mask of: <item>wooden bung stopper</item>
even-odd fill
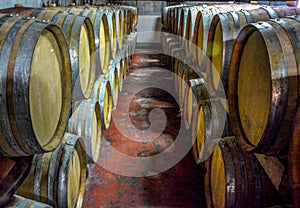
[[[295,7],[297,6],[297,1],[286,1],[286,5],[288,6]]]
[[[18,3],[14,4],[15,9],[16,8],[20,8],[24,6],[23,5],[19,3]]]

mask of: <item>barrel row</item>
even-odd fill
[[[192,103],[191,99],[192,97],[190,93],[193,92],[190,80],[197,79],[203,79],[208,96],[198,99],[208,99],[219,100],[223,103],[222,99],[230,101],[236,98],[232,95],[231,96],[229,86],[236,91],[240,90],[233,95],[239,94],[240,96],[245,95],[241,100],[234,103],[240,103],[239,105],[243,105],[242,101],[246,100],[245,103],[246,103],[253,98],[245,98],[251,93],[252,89],[248,89],[247,93],[241,86],[237,86],[239,79],[242,79],[241,68],[245,68],[246,71],[253,67],[245,61],[242,62],[244,65],[240,62],[236,63],[236,61],[242,58],[241,54],[245,49],[244,47],[236,49],[239,42],[234,40],[238,37],[242,37],[239,41],[243,41],[243,47],[245,42],[250,40],[240,35],[241,29],[236,31],[235,35],[231,37],[235,27],[231,28],[228,33],[224,32],[231,26],[226,24],[226,23],[230,22],[227,17],[222,24],[222,17],[237,16],[237,12],[232,11],[230,12],[216,14],[211,20],[208,37],[213,37],[211,42],[207,41],[209,52],[206,53],[214,55],[211,57],[206,57],[207,61],[206,67],[207,71],[203,72],[201,65],[191,62],[189,58],[186,58],[185,50],[174,35],[167,33],[162,35],[163,46],[165,46],[165,52],[169,61],[169,66],[174,72],[174,80],[176,89],[179,95],[179,99],[182,110],[184,116],[185,124],[188,129],[191,124],[192,112],[193,109],[189,109]],[[297,24],[290,22],[297,21],[297,17],[289,17],[288,18],[272,19],[271,18],[267,24],[263,22],[253,23],[247,23],[243,28],[243,35],[247,34],[245,30],[250,28],[250,25],[254,25],[261,30],[280,26],[283,27],[289,24]],[[257,19],[262,18],[262,19],[269,18],[273,15],[277,14],[280,16],[297,12],[299,9],[280,8],[268,8],[268,16],[263,17],[263,13],[267,11],[265,8],[260,8],[256,9],[246,10],[249,14],[253,13],[252,18],[256,16]],[[275,147],[270,147],[271,144],[261,144],[265,149],[259,147],[255,148],[243,143],[243,147],[248,151],[255,149],[256,153],[262,153],[274,156],[279,155],[281,151],[280,149],[274,150]],[[261,70],[260,64],[267,65],[269,61],[272,66],[272,61],[267,58],[269,49],[265,49],[266,55],[263,59],[258,52],[256,57],[251,57],[251,64],[260,58],[260,59],[265,61],[257,65],[257,70]],[[257,43],[256,49],[262,53],[266,40],[262,38],[261,42]],[[235,66],[238,74],[236,74],[235,79],[230,81],[230,77],[234,74],[230,68],[231,66]],[[256,146],[255,142],[259,142],[263,133],[262,131],[255,136],[259,141],[252,141],[252,146]],[[297,76],[296,69],[297,64],[294,60],[294,64],[290,63],[294,68],[292,74]],[[273,35],[277,35],[277,33],[289,30],[285,28],[281,30],[276,28]],[[233,112],[229,110],[225,101],[224,108],[231,113]],[[296,51],[297,47],[293,47],[291,50],[292,55],[294,50]],[[218,65],[220,69],[207,70],[209,68],[217,68]],[[231,36],[227,40],[223,38],[227,35]],[[288,46],[286,43],[280,47],[284,48]],[[291,45],[294,45],[295,40],[291,40]],[[245,81],[249,74],[245,73]],[[238,109],[238,105],[231,108],[234,109]],[[257,124],[255,128],[258,126],[265,126],[262,124]],[[259,76],[264,81],[266,77]],[[250,116],[255,111],[247,113]],[[248,131],[253,133],[253,129],[248,129]],[[267,87],[260,87],[265,91]],[[252,127],[256,123],[253,119]],[[267,99],[263,104],[269,103]],[[270,90],[263,95],[268,95]],[[265,113],[266,115],[267,110],[263,112],[257,114]],[[283,41],[279,37],[277,41]],[[216,45],[212,49],[210,45]],[[261,122],[267,124],[267,120]],[[257,100],[263,102],[259,97]],[[256,13],[260,13],[258,18]],[[237,19],[232,22],[236,22],[239,20]],[[268,104],[265,108],[269,109]],[[226,59],[228,63],[224,64]],[[255,73],[257,75],[263,72]],[[283,13],[283,9],[287,10]],[[254,44],[257,40],[253,40]],[[282,149],[282,145],[278,145]],[[218,47],[220,50],[216,51]],[[245,133],[250,135],[252,133]],[[288,126],[291,126],[289,122]],[[240,124],[246,126],[246,124]]]
[[[136,26],[137,12],[133,7],[126,7],[122,6],[116,7],[79,7],[49,7],[40,9],[20,7],[4,9],[0,11],[1,13],[16,14],[25,17],[35,18],[44,21],[49,21],[58,25],[63,30],[69,45],[72,70],[72,78],[73,100],[77,100],[89,98],[92,92],[92,85],[98,75],[105,73],[111,60],[115,59],[119,52],[124,49],[123,44],[126,40],[128,35],[133,31]]]
[[[122,89],[122,81],[126,76],[131,56],[134,51],[136,39],[136,32],[127,35],[121,50],[118,51],[116,58],[110,61],[107,68],[108,73],[96,74],[96,62],[93,55],[96,51],[93,25],[88,17],[57,11],[26,8],[20,8],[6,9],[6,13],[14,11],[23,15],[8,15],[4,13],[0,16],[1,20],[0,31],[3,37],[0,45],[2,69],[1,102],[1,136],[3,143],[0,148],[1,156],[25,156],[52,150],[59,144],[64,132],[69,116],[71,106],[77,101],[95,98],[93,91],[95,82],[101,74],[112,83],[111,92],[114,96],[114,106],[117,102],[117,92]],[[28,15],[32,18],[22,18]],[[38,21],[43,19],[52,21]],[[102,24],[103,20],[97,19]]]
[[[181,110],[185,125],[195,140],[193,151],[196,163],[205,162],[206,174],[206,198],[208,207],[251,207],[272,206],[280,204],[291,204],[295,206],[299,205],[299,167],[296,163],[299,148],[297,135],[298,123],[297,119],[299,94],[298,56],[299,18],[299,9],[292,7],[271,7],[247,5],[201,6],[192,7],[179,5],[167,8],[162,37],[162,44],[170,70],[174,71],[174,78],[175,86],[179,96]],[[248,162],[253,167],[262,169],[259,178],[261,182],[239,180],[246,177],[237,173],[238,163],[243,164],[247,160],[236,161],[237,153],[230,153],[230,157],[226,156],[228,150],[220,150],[222,145],[233,142],[218,138],[232,136],[240,154],[252,157],[258,165],[253,165],[253,161]],[[257,156],[261,154],[276,161],[269,174],[267,170],[268,165],[263,165]],[[259,192],[255,193],[249,184],[260,183],[260,189],[264,190],[265,183],[270,183],[266,187],[270,195],[265,197]],[[235,168],[231,178],[230,174],[230,168]],[[293,191],[288,193],[286,186]],[[251,174],[248,167],[246,174]],[[217,182],[218,177],[223,178]],[[243,175],[246,170],[241,170]],[[267,173],[267,177],[262,176]]]
[[[102,129],[107,129],[110,123],[111,111],[117,104],[117,92],[122,89],[122,83],[129,69],[129,63],[135,48],[137,34],[134,30],[125,36],[122,49],[117,51],[116,57],[110,60],[106,72],[96,73],[97,61],[88,60],[89,52],[96,52],[96,40],[90,41],[90,37],[93,37],[94,30],[92,18],[59,11],[19,8],[23,12],[31,11],[37,17],[23,18],[25,15],[0,14],[0,31],[2,39],[0,46],[0,56],[2,61],[1,102],[2,117],[1,128],[1,162],[3,174],[0,178],[1,187],[0,207],[5,206],[15,192],[27,199],[13,199],[11,203],[16,204],[20,207],[37,206],[30,199],[47,204],[54,207],[80,207],[82,203],[87,169],[87,163],[96,162],[99,155]],[[74,72],[74,63],[82,63],[77,76],[84,74],[80,79],[92,89],[82,101],[74,100],[74,94],[79,92],[73,82]],[[91,67],[94,74],[94,78],[90,79]],[[83,53],[77,53],[80,48],[84,48]]]

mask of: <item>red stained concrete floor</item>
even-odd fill
[[[136,164],[131,164],[126,158],[121,158],[113,154],[105,145],[101,144],[99,161],[104,161],[113,168],[109,170],[102,167],[104,163],[90,165],[88,178],[84,198],[83,207],[205,207],[203,172],[204,169],[194,163],[191,150],[175,165],[166,171],[160,172],[158,169],[169,163],[175,157],[174,153],[167,153],[170,160],[159,160],[150,166],[144,161],[145,157],[157,155],[170,147],[178,136],[179,132],[184,126],[179,115],[179,108],[174,96],[164,88],[174,88],[172,77],[168,71],[162,68],[166,68],[162,54],[144,49],[138,49],[133,57],[131,68],[126,81],[124,83],[123,90],[119,95],[119,101],[117,107],[113,112],[113,118],[109,129],[103,132],[103,140],[115,150],[124,154],[138,159]],[[120,170],[125,171],[129,168],[133,172],[136,170],[139,174],[152,176],[134,177],[125,176],[118,174],[119,172],[114,170]],[[153,117],[158,116],[155,121],[150,123],[149,112],[158,108],[164,110],[165,116],[155,113]],[[157,171],[157,174],[151,175],[151,171]],[[168,120],[164,128],[164,119]],[[186,143],[191,142],[187,139]]]

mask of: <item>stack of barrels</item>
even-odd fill
[[[86,6],[31,8],[21,7],[17,7],[0,10],[0,31],[1,35],[0,46],[1,77],[0,94],[1,115],[0,122],[0,207],[81,207],[87,176],[87,164],[97,162],[99,155],[102,131],[109,128],[112,110],[117,106],[118,92],[122,90],[122,84],[129,69],[130,60],[135,49],[137,18],[137,9],[133,7],[121,6]]]
[[[229,4],[204,4],[196,6],[178,5],[164,8],[162,17],[163,25],[161,39],[164,52],[169,69],[173,71],[175,86],[178,96],[185,127],[190,131],[193,141],[193,152],[196,163],[205,166],[205,194],[208,207],[261,207],[283,205],[300,206],[300,166],[298,162],[300,146],[299,133],[300,126],[299,91],[299,71],[300,59],[299,54],[300,46],[299,42],[300,28],[300,10],[295,7],[271,7],[253,4]]]

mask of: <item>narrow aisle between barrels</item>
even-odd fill
[[[205,207],[203,176],[203,169],[194,163],[191,151],[181,157],[183,158],[168,169],[168,166],[177,155],[166,151],[173,144],[184,125],[181,121],[178,105],[176,99],[169,90],[174,90],[174,83],[171,72],[165,69],[164,58],[162,54],[146,49],[137,49],[133,57],[127,79],[123,82],[123,90],[119,95],[119,99],[117,107],[112,113],[110,128],[104,131],[100,151],[100,157],[98,163],[89,166],[89,174],[84,199],[83,207]],[[149,164],[149,157],[160,157],[162,152],[168,154],[169,159],[156,160],[156,163]],[[161,172],[161,168],[167,169]]]

